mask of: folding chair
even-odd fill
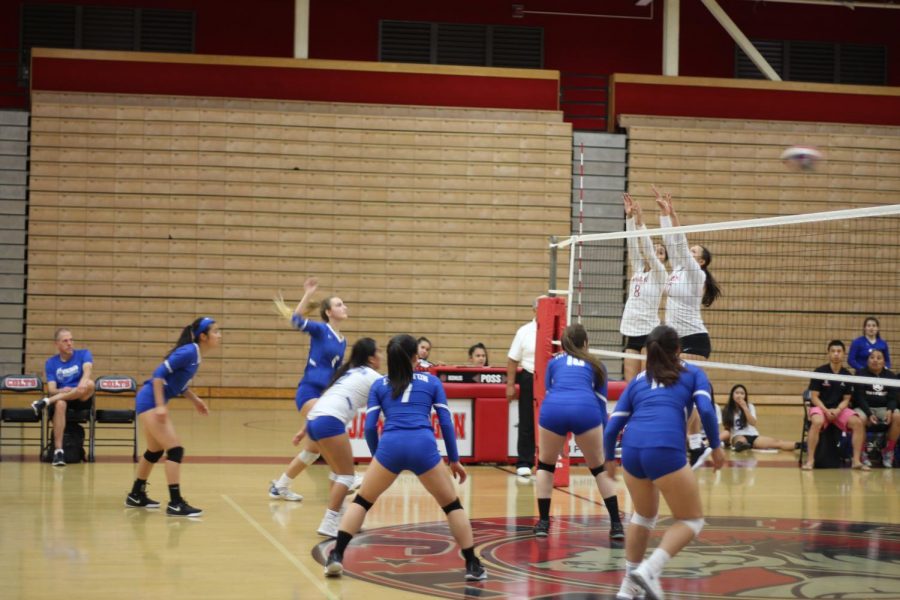
[[[95,446],[118,447],[132,447],[132,459],[135,464],[138,460],[137,421],[135,409],[97,409],[96,394],[118,394],[127,393],[137,395],[137,383],[132,377],[118,375],[100,376],[95,381],[95,400],[92,406],[89,458],[90,463],[94,461],[95,451]],[[98,425],[105,425],[99,429],[105,430],[117,429],[130,431],[126,438],[120,434],[110,439],[101,441],[96,438]]]
[[[79,401],[72,400],[67,402],[66,415],[66,430],[70,435],[83,425],[87,425],[89,432],[91,417],[95,399],[93,395],[88,399]],[[53,438],[53,417],[57,407],[57,402],[48,406],[46,410],[47,416],[45,422],[46,447],[42,453],[42,460],[49,463],[52,459],[54,449]],[[80,462],[90,459],[84,454],[82,445],[82,456],[76,459],[68,455],[66,460]],[[86,438],[89,434],[82,429],[77,434],[76,441],[83,432]]]
[[[36,400],[44,396],[44,385],[42,379],[35,375],[5,375],[0,382],[0,446],[7,445],[17,445],[23,448],[26,442],[37,442],[39,450],[43,448],[45,439],[45,427],[44,410],[36,415],[34,411],[30,406],[23,408],[2,408],[2,392],[25,393],[35,393]],[[18,427],[18,436],[11,438],[2,436],[4,424],[12,424]],[[38,429],[38,435],[28,437],[28,432],[33,429]]]

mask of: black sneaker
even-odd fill
[[[150,499],[144,491],[136,493],[131,493],[126,496],[125,507],[149,508],[154,509],[160,507],[160,502]]]
[[[745,441],[740,441],[733,444],[733,450],[736,452],[743,452],[751,449],[753,447]]]
[[[466,572],[465,577],[466,581],[482,581],[487,579],[487,572],[478,558],[466,563]]]
[[[62,449],[58,449],[54,451],[52,462],[52,466],[62,466],[62,467],[66,466],[64,451]]]
[[[535,537],[544,538],[548,537],[550,525],[549,520],[543,519],[539,519],[535,524],[533,528],[533,532]]]
[[[40,416],[41,413],[48,404],[47,397],[42,399],[38,400],[31,403],[31,407],[34,412],[36,416]]]
[[[691,468],[695,470],[701,467],[712,453],[712,449],[708,446],[704,444],[698,448],[693,448],[689,449],[689,460]]]
[[[189,505],[185,500],[181,500],[179,503],[168,502],[166,514],[170,516],[195,517],[203,515],[202,509],[196,508]]]
[[[336,577],[341,576],[343,569],[342,562],[343,558],[342,555],[338,554],[336,550],[332,550],[329,554],[326,561],[324,572],[327,577]]]
[[[611,523],[609,535],[610,539],[615,540],[625,540],[625,533],[623,525],[621,521],[617,521]]]

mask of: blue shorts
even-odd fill
[[[442,459],[438,451],[433,431],[426,429],[420,430],[404,430],[387,432],[381,436],[375,456],[379,463],[391,472],[398,474],[404,470],[409,470],[418,476],[434,468]]]
[[[146,382],[140,389],[135,400],[136,414],[140,414],[155,408],[155,400],[151,382]]]
[[[336,436],[347,433],[346,427],[341,420],[333,416],[318,416],[317,418],[307,421],[307,432],[310,438],[314,441],[318,441],[322,439]]]
[[[604,420],[602,410],[599,404],[587,404],[583,402],[566,402],[561,400],[549,403],[545,402],[541,405],[539,417],[539,426],[558,435],[563,436],[570,432],[574,435],[580,435],[602,424]]]
[[[636,448],[623,445],[621,459],[623,468],[631,475],[637,478],[655,480],[678,470],[687,465],[687,454],[684,448],[679,449],[658,447],[650,448]]]
[[[296,406],[298,411],[302,409],[303,405],[310,400],[319,398],[326,387],[301,381],[296,391],[295,400]]]

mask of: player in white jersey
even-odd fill
[[[710,337],[702,319],[701,307],[710,307],[722,292],[708,268],[712,257],[708,249],[700,245],[689,246],[686,236],[682,233],[663,236],[672,269],[664,289],[667,295],[665,318],[665,323],[677,331],[681,348],[681,358],[686,360],[701,361],[707,360],[711,353]],[[688,439],[692,467],[696,468],[702,465],[705,459],[712,451],[703,444],[700,420],[695,410],[688,421]],[[681,226],[669,192],[663,195],[654,187],[657,203],[661,209],[660,223],[662,227]]]
[[[620,331],[627,338],[625,354],[644,354],[647,336],[659,323],[659,304],[667,277],[665,263],[667,256],[665,247],[661,244],[654,247],[648,236],[639,238],[628,238],[628,256],[632,274],[629,286],[629,294],[622,316]],[[641,207],[628,193],[623,194],[626,219],[626,230],[645,229]],[[641,360],[624,359],[624,378],[626,382],[634,378],[643,368]]]
[[[309,413],[306,428],[308,437],[317,443],[320,452],[332,470],[331,478],[334,483],[331,488],[328,506],[317,533],[336,538],[346,494],[353,487],[355,477],[352,449],[346,427],[356,416],[359,409],[365,407],[372,384],[382,376],[375,370],[381,366],[380,353],[374,340],[366,337],[358,340],[353,346],[350,359],[336,372],[333,382],[317,401]]]

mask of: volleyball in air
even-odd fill
[[[781,155],[781,159],[785,165],[794,170],[803,171],[812,171],[823,157],[822,153],[815,148],[803,146],[793,146],[784,150]]]

